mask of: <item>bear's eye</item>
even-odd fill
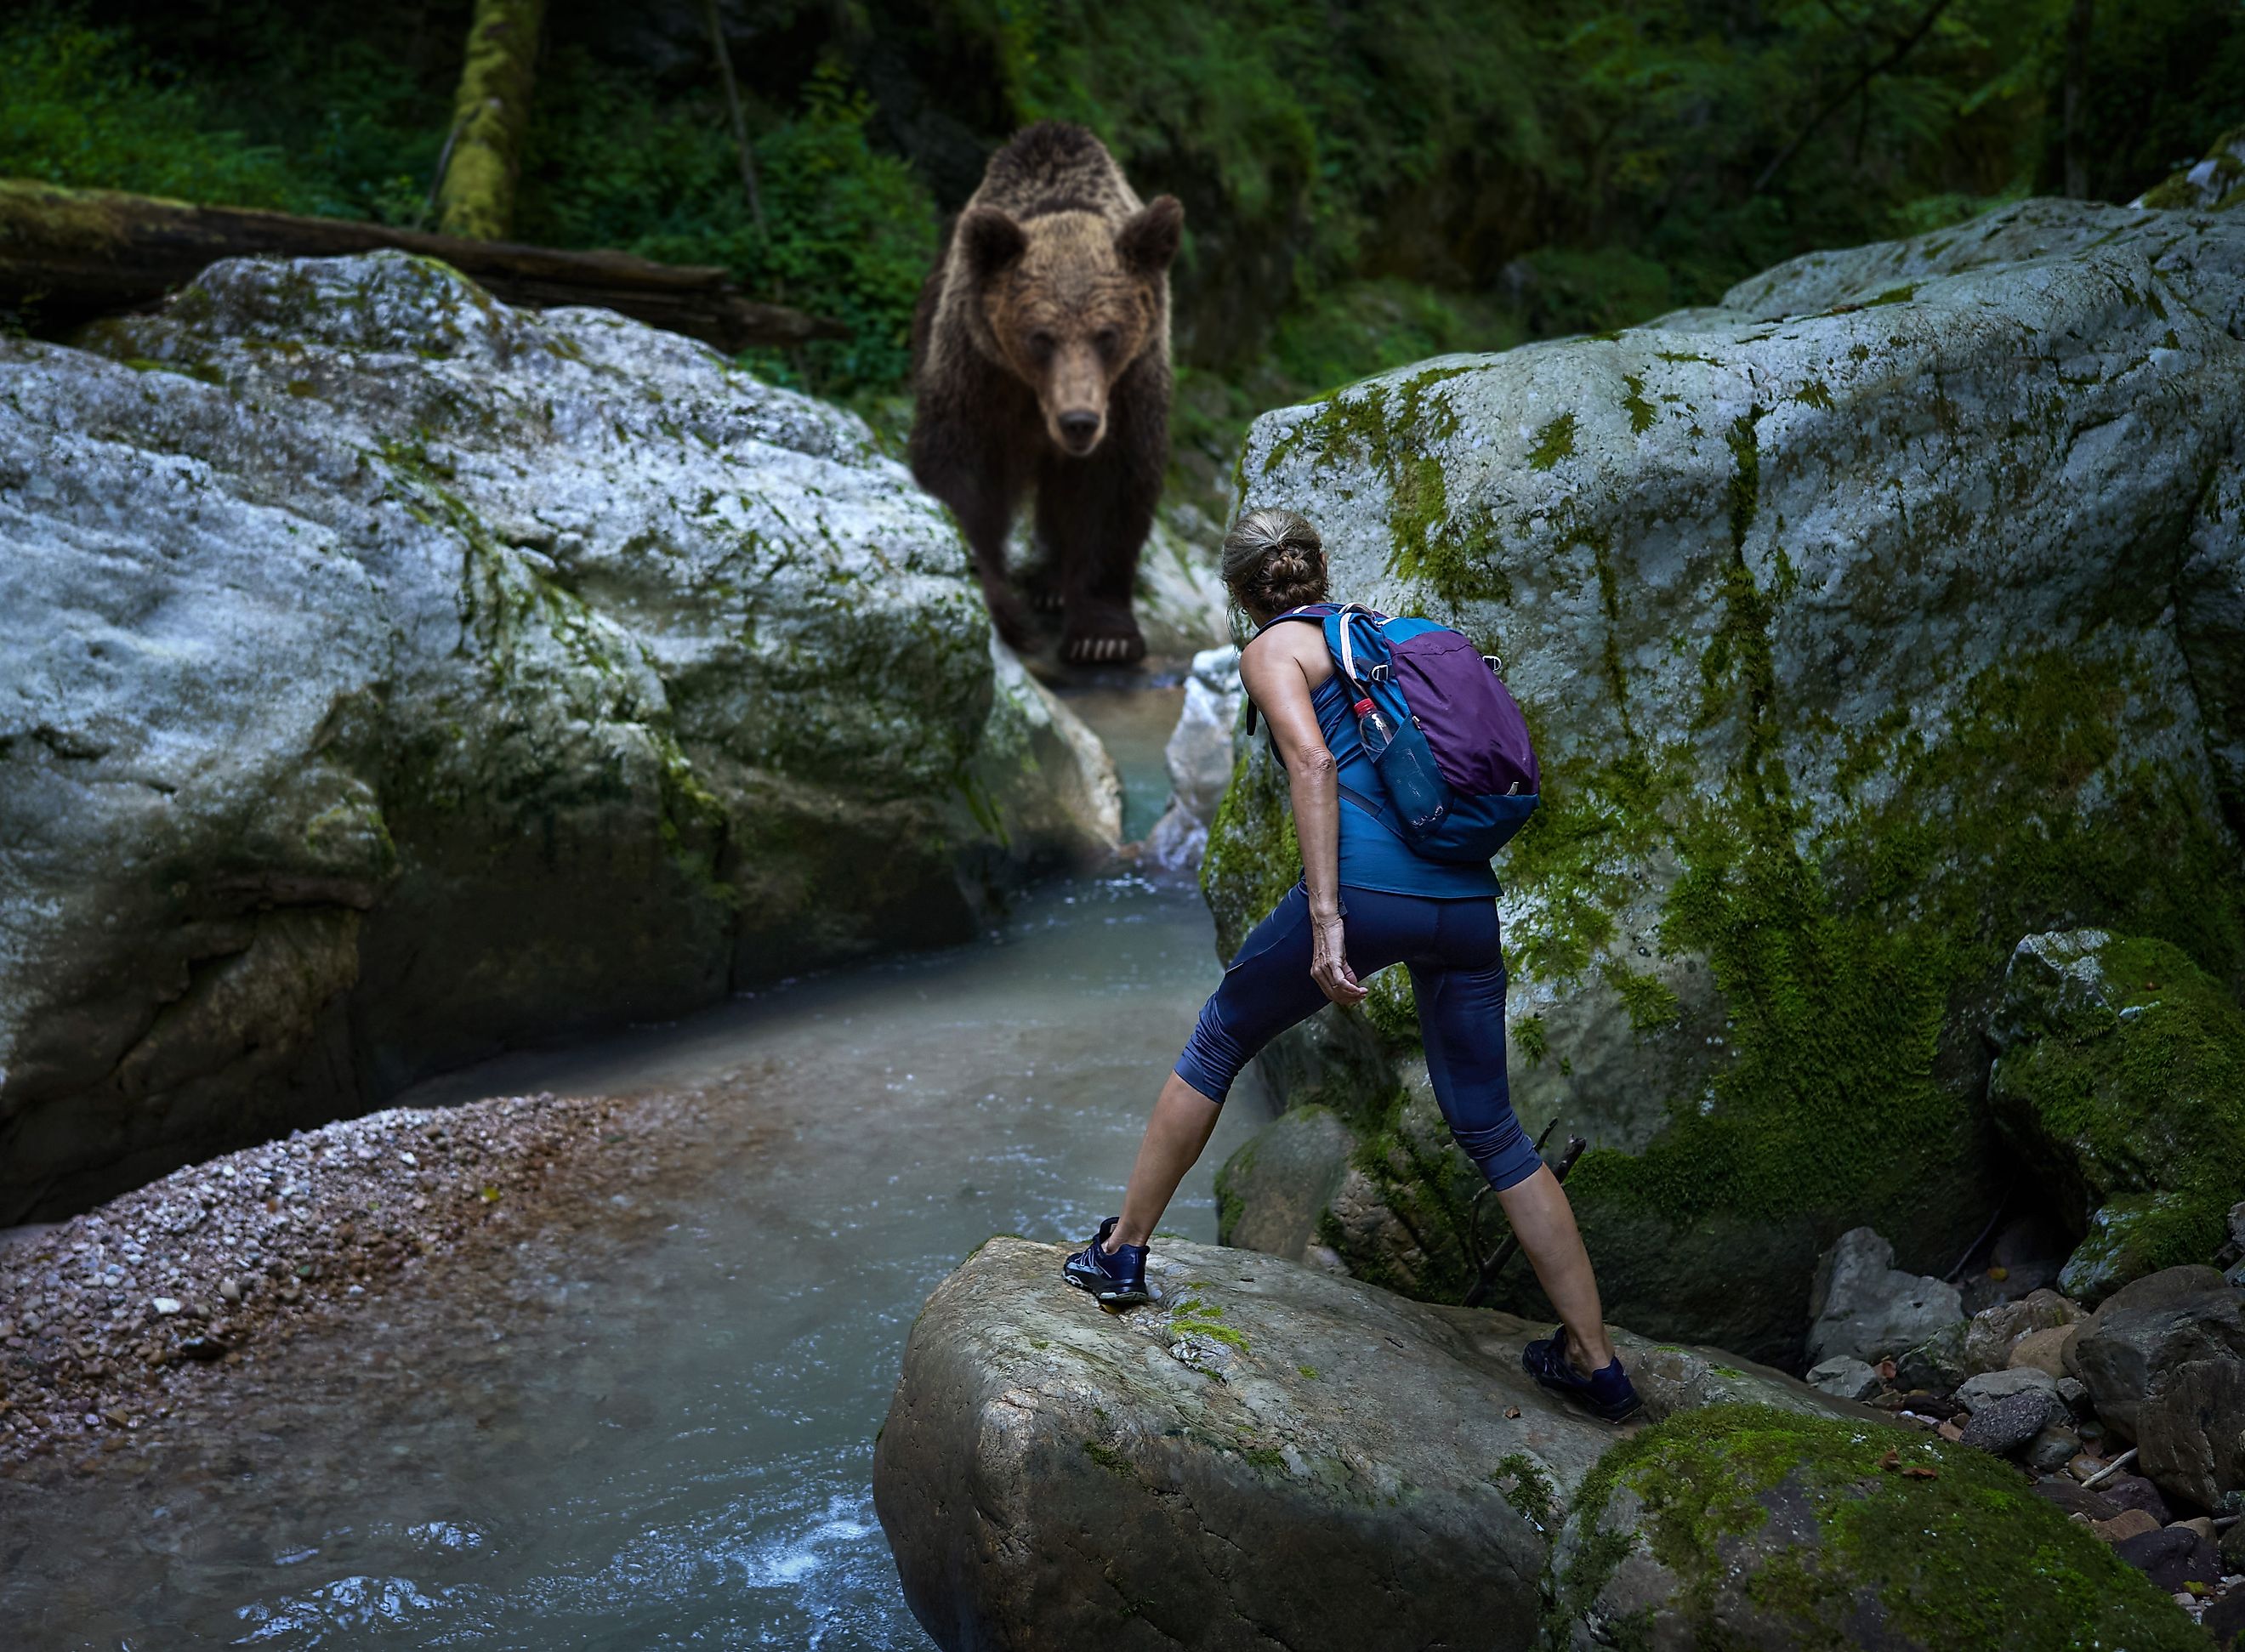
[[[1096,334],[1095,342],[1097,349],[1103,355],[1112,355],[1119,343],[1119,335],[1116,328],[1109,327],[1100,329]]]
[[[1041,360],[1049,357],[1053,353],[1055,342],[1052,334],[1040,330],[1031,333],[1028,342],[1029,348],[1034,355]]]

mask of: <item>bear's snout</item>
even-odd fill
[[[1102,415],[1095,410],[1079,410],[1061,413],[1055,420],[1059,443],[1070,452],[1079,456],[1088,454],[1099,440],[1104,422]]]

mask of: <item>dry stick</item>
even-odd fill
[[[2082,1483],[2084,1489],[2092,1489],[2117,1473],[2138,1456],[2138,1447],[2132,1447]]]
[[[1954,1283],[1961,1276],[1966,1266],[1994,1232],[2006,1209],[2006,1202],[1999,1200],[1998,1205],[1984,1228],[1951,1269],[1943,1277],[1945,1283]]]
[[[1476,1192],[1468,1205],[1469,1232],[1468,1242],[1470,1254],[1477,1258],[1483,1254],[1481,1224],[1482,1202],[1494,1193],[1494,1187],[1485,1182]],[[1540,1160],[1544,1148],[1558,1122],[1558,1114],[1555,1112],[1534,1141],[1534,1149]],[[1255,708],[1251,700],[1247,706],[1248,732],[1251,739],[1254,732]]]
[[[1921,42],[1936,21],[1954,3],[1954,0],[1936,0],[1906,36],[1896,37],[1894,46],[1886,56],[1868,65],[1836,98],[1828,102],[1764,168],[1748,193],[1757,196],[1831,116],[1842,109],[1878,76],[1898,65]]]
[[[465,123],[456,119],[442,146],[423,206],[413,220],[412,228],[423,230],[437,211],[438,197],[444,176]]]
[[[1464,1297],[1464,1306],[1478,1306],[1494,1283],[1496,1276],[1508,1263],[1519,1249],[1518,1236],[1516,1233],[1509,1236],[1482,1269],[1475,1283]],[[1554,1170],[1555,1179],[1563,1183],[1588,1144],[1580,1136],[1570,1136],[1566,1148]]]

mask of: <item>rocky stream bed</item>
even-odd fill
[[[1502,1232],[1434,1114],[1405,983],[1285,1039],[1259,1064],[1277,1116],[1227,1115],[1221,1171],[1156,1249],[1159,1303],[1119,1317],[1058,1287],[1055,1243],[1089,1230],[1127,1165],[1139,1109],[1224,951],[1299,872],[1276,768],[1238,729],[1235,662],[1215,649],[1185,672],[1164,815],[1117,861],[1155,811],[1066,704],[990,640],[956,532],[852,418],[611,315],[509,310],[444,268],[404,258],[220,265],[166,308],[59,343],[0,341],[0,1220],[34,1220],[0,1244],[0,1445],[12,1610],[51,1645],[637,1636],[631,1643],[914,1644],[969,1646],[2186,1649],[2245,1635],[2245,216],[2191,197],[2159,208],[2028,200],[1936,235],[1801,259],[1645,328],[1418,364],[1257,421],[1238,471],[1241,503],[1292,504],[1319,522],[1344,595],[1454,622],[1506,663],[1545,762],[1543,807],[1503,859],[1515,1100],[1529,1128],[1586,1141],[1569,1183],[1648,1413],[1618,1434],[1547,1399],[1516,1364],[1547,1308],[1518,1266],[1480,1310],[1456,1306]],[[698,1012],[614,1070],[487,1068],[489,1091],[345,1118],[462,1061]],[[1165,543],[1162,602],[1203,603],[1206,569]],[[98,1549],[112,1498],[132,1511],[132,1546]],[[349,1364],[325,1414],[291,1389]],[[362,1406],[399,1439],[335,1438]],[[1198,871],[1206,909],[1146,876]]]

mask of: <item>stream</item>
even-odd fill
[[[1115,1208],[1151,1098],[1220,968],[1198,891],[1123,877],[1050,883],[1023,895],[1000,928],[973,944],[784,984],[683,1021],[554,1052],[516,1053],[398,1098],[419,1105],[521,1092],[693,1095],[705,1126],[636,1192],[563,1229],[530,1236],[472,1292],[403,1291],[378,1299],[345,1329],[297,1339],[177,1448],[41,1487],[0,1481],[0,1622],[10,1648],[341,1647],[928,1647],[905,1606],[870,1499],[872,1452],[912,1319],[936,1281],[994,1231],[1078,1240]],[[1131,833],[1143,833],[1162,804],[1159,750],[1181,696],[1172,688],[1074,695],[1122,767]],[[1242,1089],[1164,1226],[1197,1240],[1215,1237],[1212,1170],[1268,1116],[1261,1096]]]

